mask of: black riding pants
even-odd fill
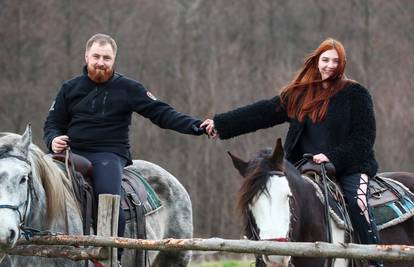
[[[359,237],[362,244],[377,244],[379,240],[376,224],[372,215],[370,207],[366,204],[368,197],[368,177],[360,173],[356,173],[351,175],[343,176],[339,179],[344,195],[346,201],[348,206],[350,216],[354,229],[357,233]],[[369,223],[366,217],[367,212],[369,216]]]
[[[93,186],[96,199],[98,199],[99,194],[108,194],[121,195],[121,187],[122,175],[123,169],[127,162],[126,159],[113,153],[107,152],[88,152],[76,150],[71,149],[74,153],[79,154],[87,158],[92,163],[93,167]],[[119,210],[118,231],[118,236],[122,237],[124,236],[126,220],[125,219],[125,215],[121,207]]]

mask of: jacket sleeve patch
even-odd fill
[[[151,92],[147,91],[147,96],[151,99],[155,101],[156,100],[158,100],[156,98]]]
[[[50,108],[49,111],[54,111],[55,107],[55,105],[56,101],[52,101],[54,102],[52,103]]]

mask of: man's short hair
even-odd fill
[[[94,35],[87,41],[86,46],[86,52],[89,51],[89,50],[93,44],[93,43],[98,42],[99,45],[104,45],[108,43],[110,44],[114,52],[115,57],[117,53],[117,45],[115,41],[111,36],[104,34],[99,33]]]

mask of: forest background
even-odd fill
[[[279,93],[281,88],[290,81],[306,55],[328,36],[343,41],[348,56],[347,75],[365,85],[374,97],[377,122],[376,154],[382,171],[399,170],[414,171],[414,92],[413,87],[414,53],[414,3],[410,0],[351,0],[347,1],[317,0],[151,0],[70,0],[0,0],[0,131],[22,133],[27,123],[32,122],[35,143],[45,149],[42,140],[42,127],[49,108],[62,82],[79,74],[84,63],[84,45],[88,38],[95,33],[107,33],[115,38],[119,47],[116,66],[118,72],[140,81],[158,98],[170,104],[182,112],[204,118],[259,100],[269,98]],[[263,130],[226,141],[183,135],[159,128],[138,115],[134,115],[130,136],[133,156],[159,164],[177,177],[187,189],[193,202],[195,233],[197,237],[241,238],[240,218],[236,211],[236,196],[241,180],[226,152],[230,150],[246,160],[263,147],[273,147],[276,138],[286,136],[286,125]]]

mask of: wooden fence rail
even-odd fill
[[[221,251],[237,253],[263,254],[272,255],[288,255],[300,257],[345,258],[372,259],[395,260],[414,260],[414,246],[398,245],[362,245],[350,243],[348,244],[334,244],[322,242],[311,243],[299,242],[285,242],[263,241],[239,240],[233,240],[216,238],[204,239],[178,239],[150,240],[134,239],[117,237],[56,235],[52,236],[35,237],[28,241],[24,240],[20,240],[17,247],[29,245],[54,245],[77,246],[112,247],[135,249],[158,250],[189,250],[212,251]],[[15,249],[4,251],[9,254],[16,254]]]
[[[116,237],[118,216],[119,197],[108,195],[100,195],[100,204],[98,216],[98,236],[78,236],[62,235],[40,236],[34,237],[29,240],[19,240],[15,248],[9,249],[0,246],[0,253],[6,253],[12,255],[51,257],[60,257],[75,260],[95,259],[104,260],[105,266],[116,266],[116,248],[155,250],[166,250],[170,251],[179,250],[218,251],[238,253],[277,255],[285,255],[299,257],[343,258],[398,260],[407,260],[414,261],[414,246],[398,245],[374,245],[344,244],[334,244],[322,242],[311,243],[291,242],[233,240],[216,238],[204,239],[181,239],[147,240]]]
[[[49,245],[19,245],[11,249],[0,249],[0,251],[10,255],[29,256],[33,256],[53,258],[66,258],[74,261],[96,259],[96,260],[103,261],[109,259],[109,252],[108,248],[97,248],[93,247],[87,248],[80,248],[71,246]]]

